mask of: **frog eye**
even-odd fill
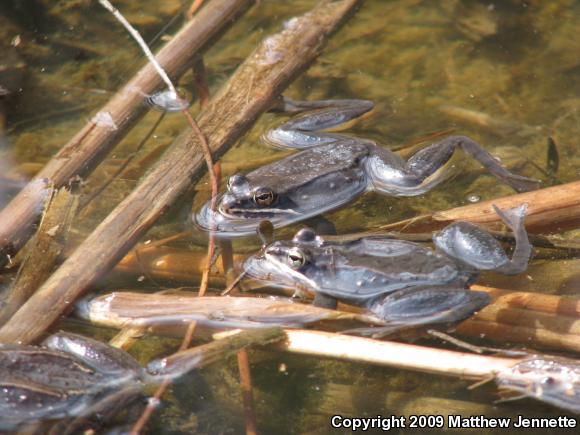
[[[294,269],[298,269],[303,266],[306,262],[306,258],[305,254],[298,248],[294,247],[289,249],[287,256],[289,265]]]
[[[540,381],[541,384],[546,386],[553,385],[557,382],[556,381],[553,377],[549,376],[542,378]]]
[[[299,243],[312,243],[316,241],[317,237],[316,233],[312,229],[308,228],[303,228],[296,233],[293,239],[294,242]]]
[[[258,188],[254,193],[253,199],[256,204],[262,206],[270,206],[274,201],[274,193],[270,189],[266,188]]]

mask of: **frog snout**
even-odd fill
[[[238,202],[236,198],[234,196],[226,194],[227,195],[224,195],[220,204],[219,207],[223,212],[228,213],[234,208],[237,206]]]

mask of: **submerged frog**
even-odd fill
[[[505,401],[528,397],[533,398],[576,413],[580,413],[580,365],[577,360],[545,355],[533,355],[510,368],[499,372],[494,379],[501,389],[518,395],[514,397],[503,399]]]
[[[198,368],[217,360],[222,356],[252,344],[275,341],[283,336],[281,330],[271,329],[259,331],[247,331],[207,345],[189,349],[166,358],[155,360],[143,367],[126,352],[96,340],[70,333],[63,332],[50,336],[39,346],[11,345],[0,345],[0,430],[11,430],[25,424],[37,421],[76,417],[85,418],[96,414],[113,416],[117,412],[140,397],[145,383],[157,384],[167,379],[176,378],[193,369]]]
[[[204,230],[214,230],[216,234],[229,237],[251,235],[261,220],[270,220],[276,228],[307,219],[341,207],[366,191],[371,190],[394,196],[415,196],[427,192],[452,175],[452,158],[458,148],[479,162],[493,175],[519,192],[537,188],[537,181],[508,172],[496,159],[477,143],[465,136],[450,136],[419,151],[407,160],[369,140],[320,131],[338,127],[364,114],[373,108],[372,102],[363,100],[333,100],[313,102],[295,102],[285,99],[285,110],[291,112],[307,111],[265,134],[266,141],[280,147],[305,149],[298,153],[244,175],[236,174],[229,179],[227,191],[219,197],[217,211],[212,211],[208,202],[193,219]]]
[[[49,337],[42,346],[0,345],[0,429],[10,429],[31,421],[69,417],[82,417],[112,409],[121,402],[125,403],[138,397],[142,387],[141,381],[144,370],[133,358],[123,351],[94,340],[73,334],[59,333]]]
[[[480,227],[467,222],[455,222],[433,236],[436,251],[412,242],[377,236],[365,237],[344,242],[328,242],[309,229],[301,229],[290,242],[277,241],[267,246],[246,261],[245,270],[250,277],[279,286],[307,290],[315,293],[319,299],[314,302],[329,304],[338,300],[368,308],[374,314],[393,325],[414,325],[428,323],[452,323],[462,320],[489,303],[488,294],[467,290],[482,270],[494,271],[506,274],[517,274],[525,271],[532,250],[524,225],[526,204],[503,212],[494,207],[503,222],[514,232],[516,244],[512,259],[508,257],[498,241]]]

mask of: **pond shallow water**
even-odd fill
[[[551,182],[533,164],[545,169],[548,136],[557,143],[560,155],[559,182],[578,180],[580,160],[576,142],[580,134],[580,42],[576,36],[580,23],[580,3],[564,0],[550,2],[509,0],[504,2],[445,0],[440,2],[402,1],[368,1],[331,40],[319,60],[290,87],[285,94],[296,99],[361,98],[376,102],[374,113],[349,131],[395,150],[421,136],[447,130],[473,138],[519,173]],[[0,7],[0,60],[10,74],[13,95],[4,105],[6,141],[0,146],[1,172],[18,167],[24,178],[49,159],[145,61],[134,43],[96,2],[81,1],[11,0]],[[450,413],[466,415],[509,416],[559,416],[561,411],[528,400],[496,405],[497,391],[493,385],[467,391],[467,381],[368,366],[254,351],[251,356],[259,433],[333,433],[328,422],[332,414],[360,416]],[[243,415],[234,359],[177,381],[150,425],[150,433],[243,433]],[[511,189],[479,171],[476,164],[463,160],[464,168],[455,179],[425,195],[413,198],[390,198],[368,193],[345,209],[327,215],[341,233],[363,230],[424,213],[511,194]],[[214,93],[263,37],[280,28],[284,20],[308,10],[315,1],[263,1],[244,15],[205,56],[211,89]],[[82,210],[74,228],[79,237],[88,234],[133,186],[146,169],[147,156],[157,156],[186,125],[182,116],[166,116],[125,174]],[[574,259],[566,262],[535,261],[527,275],[512,278],[484,276],[487,285],[577,296]],[[182,2],[176,0],[163,2],[122,0],[115,3],[140,30],[155,47],[180,26]],[[224,168],[243,162],[248,171],[254,161],[281,153],[259,142],[263,131],[281,121],[277,115],[264,114],[249,133],[223,157]],[[88,180],[85,189],[88,197],[136,148],[160,114],[151,111]],[[162,238],[184,230],[192,231],[189,216],[192,198],[197,210],[208,197],[206,179],[149,233],[147,239]],[[102,289],[137,288],[158,290],[176,283],[111,276],[103,280]],[[144,360],[170,349],[173,342],[152,338],[137,346],[134,352]],[[204,236],[195,231],[187,248],[204,252]],[[235,249],[251,251],[258,241],[235,242]],[[108,337],[108,331],[83,329],[89,334]],[[277,237],[288,237],[298,226],[277,232]],[[192,79],[188,72],[179,85],[190,87]],[[0,202],[10,197],[11,191],[0,192]],[[481,433],[504,433],[490,428]],[[564,236],[576,237],[575,230]]]

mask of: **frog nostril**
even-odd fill
[[[225,195],[222,199],[221,204],[220,202],[219,208],[225,212],[228,212],[235,207],[236,203],[236,199],[235,198],[228,195]]]

